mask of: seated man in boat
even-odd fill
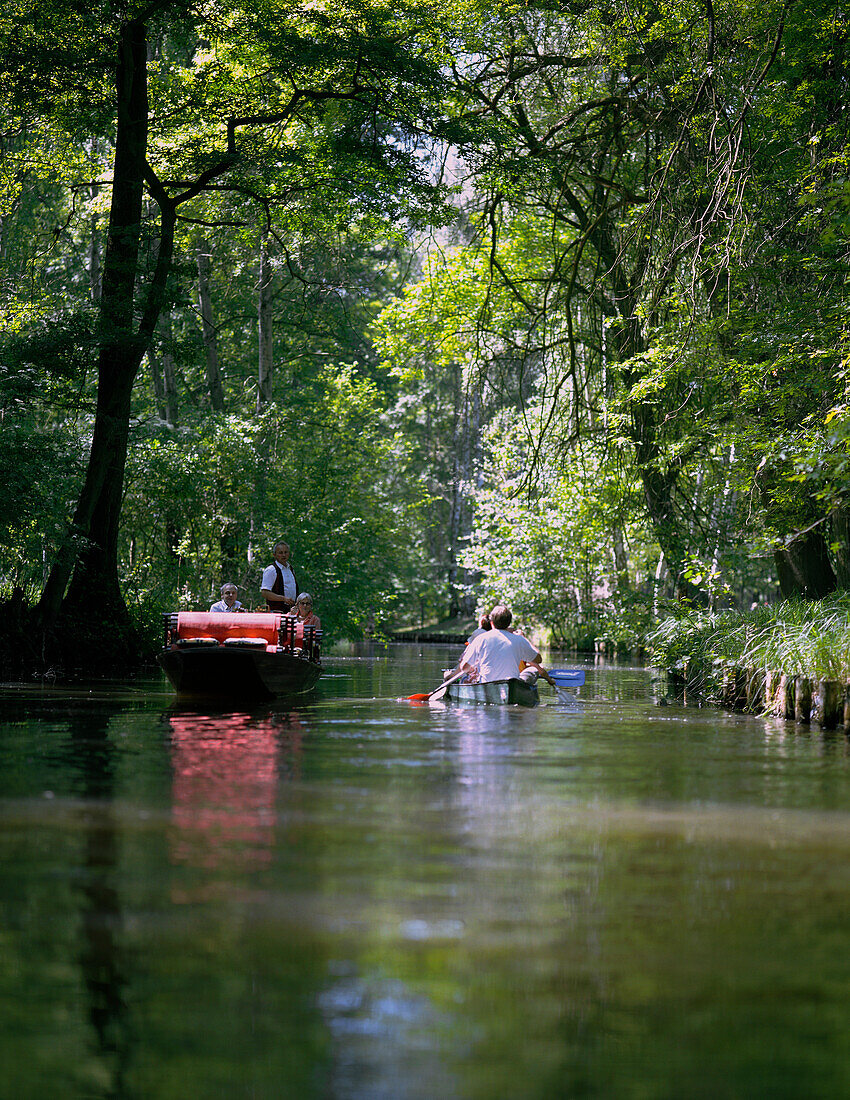
[[[483,632],[470,642],[460,660],[460,669],[474,676],[479,683],[521,678],[533,683],[540,674],[551,684],[551,679],[541,663],[541,655],[523,635],[509,630],[513,613],[504,605],[496,605],[490,614],[491,629]],[[520,669],[522,661],[526,666],[521,674]]]
[[[237,600],[237,586],[231,582],[226,582],[221,586],[220,593],[223,599],[213,604],[210,608],[210,613],[233,612],[237,612],[243,610],[243,606],[241,602]]]
[[[313,611],[313,598],[309,593],[303,592],[297,596],[294,607],[288,614],[296,619],[296,621],[306,626],[312,626],[318,629],[322,628],[319,617]]]
[[[279,541],[274,547],[272,564],[264,570],[261,583],[261,594],[265,599],[269,610],[286,614],[293,608],[298,590],[294,572],[290,563],[290,546],[284,541]]]

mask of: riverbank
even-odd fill
[[[727,612],[716,616],[701,612],[686,612],[663,620],[649,637],[651,663],[666,672],[671,688],[689,697],[729,709],[770,714],[827,729],[841,728],[850,732],[850,594],[844,593],[821,601],[790,600],[742,614]]]

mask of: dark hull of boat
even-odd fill
[[[273,653],[221,646],[208,649],[185,649],[173,648],[159,653],[158,660],[179,696],[221,698],[268,699],[283,695],[301,694],[313,688],[322,674],[322,667],[315,662],[287,653]]]
[[[444,698],[450,702],[465,703],[515,705],[530,707],[536,706],[539,701],[539,695],[537,686],[517,678],[481,683],[452,683],[446,689]]]

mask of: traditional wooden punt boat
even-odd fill
[[[519,678],[508,679],[479,683],[465,683],[457,681],[449,684],[446,688],[443,698],[447,701],[461,703],[517,705],[528,707],[535,707],[539,701],[539,694],[536,684],[531,684]]]
[[[322,672],[319,654],[321,631],[275,612],[229,613],[178,612],[165,614],[165,642],[157,659],[179,696],[264,699],[307,692],[316,684]]]

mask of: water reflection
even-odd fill
[[[349,966],[341,965],[332,985],[319,995],[318,1002],[334,1046],[332,1093],[335,1100],[422,1100],[460,1096],[458,1081],[435,1051],[441,1045],[434,1042],[435,1036],[443,1035],[447,1049],[457,1025],[455,1013],[439,1006],[408,983],[376,972],[365,975],[348,972]]]
[[[281,779],[296,780],[300,778],[304,726],[297,711],[258,715],[247,713],[218,714],[178,712],[168,715],[173,770],[172,805],[173,836],[170,855],[173,861],[204,869],[222,868],[252,870],[270,865],[275,838],[277,792]]]
[[[0,716],[5,767],[0,770],[0,989],[0,1093],[16,1097],[296,1097],[300,1100],[481,1100],[492,1097],[844,1096],[846,1089],[850,932],[850,762],[847,739],[744,716],[654,704],[647,674],[593,669],[574,709],[560,707],[547,692],[538,708],[410,707],[394,700],[436,684],[455,652],[428,658],[411,646],[369,659],[334,660],[314,699],[293,709],[213,714],[174,708],[170,697],[148,704],[73,697],[48,707],[44,695]]]
[[[119,1097],[124,1095],[124,1081],[131,1050],[131,1031],[125,992],[127,981],[122,946],[124,920],[117,880],[119,864],[119,827],[112,803],[114,797],[118,756],[114,742],[109,736],[109,715],[76,714],[69,722],[68,743],[73,749],[86,803],[78,812],[82,836],[82,869],[77,886],[79,899],[80,929],[79,963],[87,995],[87,1015],[94,1034],[100,1065],[94,1077],[107,1077],[103,1095]]]

